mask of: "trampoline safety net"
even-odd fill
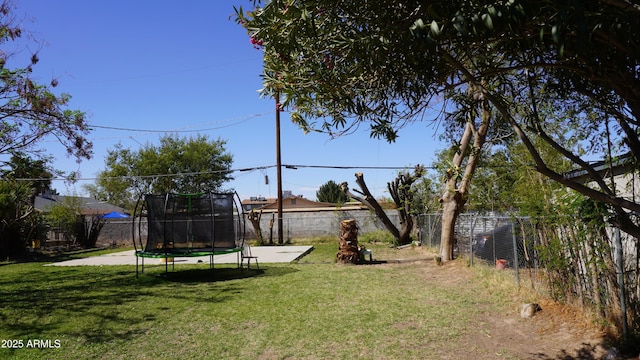
[[[212,193],[208,194],[179,194],[147,195],[145,199],[148,227],[147,241],[144,250],[146,252],[165,252],[180,253],[214,251],[236,248],[236,230],[234,226],[234,193],[227,194]]]

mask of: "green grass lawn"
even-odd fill
[[[336,242],[319,242],[311,253],[294,264],[260,264],[260,269],[240,270],[230,266],[217,266],[212,272],[207,265],[176,265],[174,273],[164,274],[164,266],[145,266],[145,273],[136,279],[134,266],[50,267],[41,262],[0,265],[0,336],[4,348],[0,348],[0,358],[31,359],[228,359],[248,358],[342,359],[363,358],[388,359],[427,358],[447,347],[460,335],[473,330],[466,309],[481,306],[501,306],[501,294],[478,296],[480,285],[453,286],[430,280],[427,271],[441,271],[426,261],[356,266],[335,264]],[[375,259],[390,259],[398,253],[387,244],[372,244]],[[34,340],[42,340],[46,348],[34,348]],[[10,350],[6,346],[22,347]]]

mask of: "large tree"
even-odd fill
[[[412,241],[411,234],[414,229],[415,217],[414,204],[414,184],[425,174],[425,168],[421,165],[416,165],[413,173],[405,172],[400,172],[393,181],[387,183],[387,188],[392,199],[398,214],[399,227],[396,226],[387,215],[382,206],[375,198],[368,188],[365,182],[363,172],[355,173],[356,181],[361,190],[350,190],[347,182],[343,182],[340,186],[345,195],[358,201],[374,212],[379,219],[393,236],[396,244],[401,245],[409,244]]]
[[[348,198],[340,188],[340,187],[334,180],[328,180],[325,184],[321,185],[316,194],[317,201],[324,202],[343,204],[348,201]]]
[[[640,114],[640,6],[625,0],[553,1],[396,1],[274,1],[266,3],[254,1],[255,8],[248,12],[238,9],[236,18],[248,30],[253,43],[264,48],[264,95],[282,95],[282,104],[291,110],[292,119],[306,130],[326,131],[331,135],[347,132],[364,123],[369,124],[372,135],[395,140],[397,128],[412,120],[421,119],[435,100],[439,101],[452,90],[474,96],[485,115],[497,115],[509,124],[532,156],[534,168],[542,174],[587,196],[610,205],[614,215],[611,222],[638,238],[640,229],[628,216],[627,210],[640,211],[640,203],[622,197],[585,159],[582,153],[576,153],[560,138],[554,137],[547,121],[536,109],[541,98],[550,96],[558,107],[572,107],[575,117],[566,119],[572,129],[584,129],[591,134],[592,143],[599,144],[587,155],[608,158],[629,151],[637,161],[640,157],[638,118]],[[576,166],[588,172],[600,188],[594,189],[567,177],[540,155],[536,138],[544,141]],[[588,108],[598,111],[599,117],[586,116],[579,110]],[[475,146],[459,150],[475,154],[482,148]],[[445,241],[442,251],[444,261],[449,253]],[[469,131],[482,137],[478,126]],[[455,195],[455,186],[448,192]]]
[[[55,94],[54,89],[58,84],[58,79],[53,79],[47,84],[36,81],[33,75],[34,66],[39,62],[38,53],[29,51],[35,41],[35,48],[41,48],[36,39],[23,28],[19,18],[13,14],[14,7],[11,1],[0,1],[0,172],[2,176],[0,183],[0,257],[15,256],[25,249],[26,243],[33,239],[41,240],[44,235],[44,221],[41,215],[34,211],[34,197],[48,187],[53,173],[59,173],[49,168],[48,163],[50,156],[45,148],[40,145],[43,140],[53,140],[59,142],[66,151],[67,155],[75,157],[77,161],[91,158],[92,144],[85,138],[90,130],[82,111],[67,109],[71,98],[68,94]]]
[[[34,202],[37,195],[49,189],[52,172],[45,159],[36,159],[18,154],[13,154],[10,159],[0,171],[0,258],[14,257],[21,255],[32,240],[44,240],[46,230],[45,222],[41,214],[35,210]]]
[[[225,150],[225,140],[211,140],[205,135],[186,138],[169,135],[161,136],[159,145],[148,144],[136,151],[126,148],[119,144],[113,149],[109,150],[105,160],[106,169],[99,173],[98,179],[95,184],[85,187],[92,196],[126,208],[131,208],[142,194],[154,194],[171,192],[178,193],[195,193],[220,191],[223,184],[232,179],[230,171],[232,156]]]
[[[8,162],[4,163],[0,166],[0,178],[4,180],[9,180],[22,181],[32,188],[28,201],[32,206],[36,196],[51,190],[51,179],[56,172],[50,165],[50,159],[46,157],[45,158],[35,159],[25,154],[16,152],[12,152],[11,156]]]
[[[33,68],[39,61],[38,53],[32,53],[28,62],[24,66],[11,67],[19,60],[17,55],[29,51],[27,47],[17,52],[14,45],[20,46],[18,40],[27,33],[13,13],[13,4],[9,1],[3,1],[0,5],[0,45],[4,50],[0,50],[0,155],[11,153],[22,153],[39,154],[46,153],[46,149],[38,146],[41,140],[50,139],[58,141],[66,150],[67,154],[80,160],[91,158],[92,145],[85,137],[90,131],[83,112],[66,108],[71,98],[69,94],[56,94],[52,91],[58,84],[58,79],[52,79],[49,84],[38,83],[32,76]]]

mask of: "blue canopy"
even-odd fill
[[[129,218],[130,216],[126,214],[117,212],[118,211],[114,211],[103,215],[103,218]]]

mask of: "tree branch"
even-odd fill
[[[525,133],[506,107],[498,97],[485,88],[485,96],[510,124],[532,157],[537,171],[553,180],[597,201],[627,209],[636,212],[640,212],[640,204],[609,194],[598,191],[576,181],[569,179],[547,167],[544,161],[529,138]],[[442,55],[471,82],[480,86],[479,80],[465,67],[458,61],[445,51],[441,51]]]
[[[341,188],[347,196],[359,201],[372,210],[396,239],[400,239],[400,233],[398,229],[388,217],[380,205],[372,195],[365,183],[363,173],[355,173],[356,182],[361,189],[364,196],[364,198],[357,196],[350,192],[347,183],[345,182],[341,184]]]

